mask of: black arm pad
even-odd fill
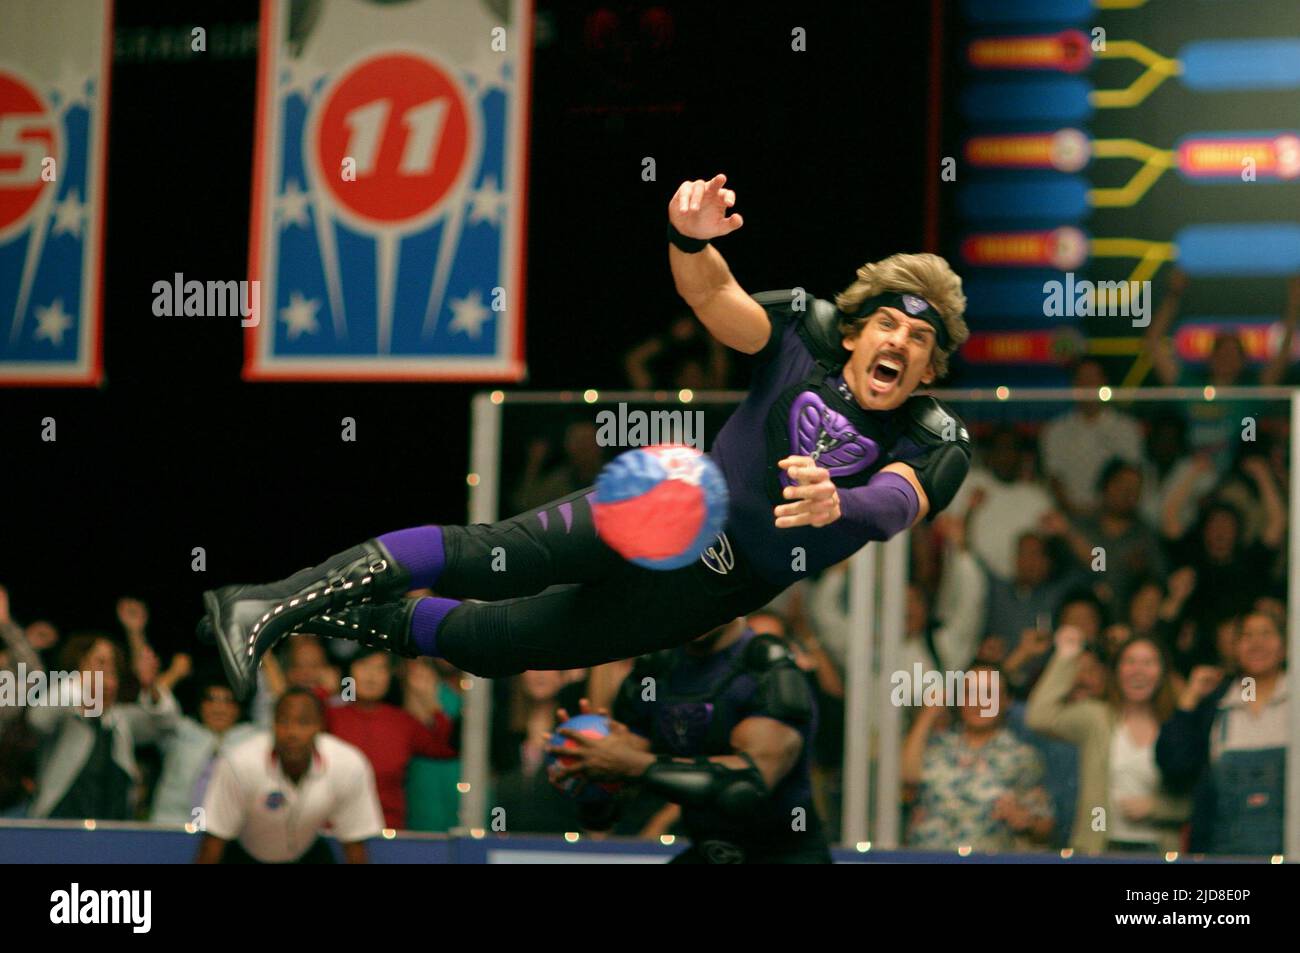
[[[748,756],[743,753],[739,756],[749,762],[748,768],[736,769],[701,757],[690,762],[675,761],[665,755],[647,769],[642,779],[647,789],[685,807],[710,807],[729,815],[740,817],[752,815],[767,797],[769,793],[761,774]]]

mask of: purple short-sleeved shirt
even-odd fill
[[[798,330],[798,320],[791,320],[787,308],[767,307],[773,325],[770,340],[757,356],[758,364],[749,393],[718,434],[709,454],[724,474],[731,498],[726,532],[730,540],[763,578],[784,585],[842,561],[873,539],[879,538],[845,518],[825,527],[776,528],[772,509],[782,501],[769,498],[769,477],[779,458],[794,452],[807,452],[786,442],[778,449],[768,447],[768,417],[784,391],[813,377],[819,365]],[[878,469],[893,459],[902,459],[919,449],[902,438],[891,448],[878,448],[877,458],[865,469]],[[869,411],[858,407],[854,412],[864,421],[886,422],[899,411]],[[828,375],[837,385],[842,378],[834,373]],[[804,555],[800,562],[798,548]]]

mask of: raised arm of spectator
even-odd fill
[[[1092,563],[1094,542],[1078,531],[1065,515],[1058,511],[1048,511],[1041,520],[1041,529],[1048,535],[1063,540],[1071,553],[1080,565],[1086,567]]]
[[[1294,276],[1287,282],[1287,297],[1283,320],[1283,336],[1277,351],[1260,374],[1260,384],[1266,386],[1273,386],[1281,382],[1290,363],[1290,358],[1295,328],[1300,316],[1300,276]]]
[[[177,728],[181,715],[179,707],[167,684],[160,684],[159,667],[156,655],[146,646],[141,655],[136,658],[134,668],[140,684],[140,693],[136,703],[123,705],[119,709],[127,720],[134,741],[138,744],[155,743]]]
[[[1183,295],[1189,283],[1187,275],[1176,267],[1171,273],[1164,297],[1154,317],[1145,334],[1145,345],[1155,373],[1162,384],[1170,386],[1176,383],[1179,373],[1179,365],[1168,333],[1180,310]]]
[[[1078,744],[1082,743],[1095,731],[1104,726],[1106,715],[1104,703],[1091,699],[1069,702],[1067,698],[1075,682],[1079,658],[1083,647],[1082,631],[1070,626],[1064,626],[1056,633],[1056,651],[1030,694],[1025,713],[1026,727]]]
[[[456,757],[457,750],[452,740],[453,722],[443,711],[437,710],[426,720],[417,720],[412,717],[412,749],[415,754],[432,759],[447,759]]]
[[[10,610],[8,591],[0,585],[0,639],[12,654],[15,663],[23,663],[28,671],[40,671],[44,668],[40,655],[31,645],[22,628],[13,621]],[[17,707],[5,706],[14,711],[20,711]]]
[[[117,617],[126,634],[130,658],[133,663],[145,650],[149,648],[145,632],[148,621],[148,609],[142,601],[131,598],[120,598],[116,605]]]
[[[1179,540],[1188,529],[1182,517],[1186,504],[1201,476],[1214,466],[1208,456],[1198,455],[1195,460],[1194,465],[1186,468],[1181,477],[1168,491],[1162,510],[1161,533],[1167,540]]]
[[[1264,519],[1260,534],[1260,542],[1269,549],[1278,549],[1285,539],[1287,524],[1287,512],[1267,461],[1261,456],[1246,458],[1242,463],[1242,468],[1255,483],[1264,509]]]
[[[44,670],[40,656],[28,641],[24,632],[11,618],[7,590],[0,585],[0,642],[12,654],[15,672],[19,664],[23,665],[29,673]],[[0,728],[21,716],[25,708],[15,705],[0,705]]]
[[[901,767],[900,774],[903,784],[918,785],[922,782],[924,769],[924,755],[934,728],[946,710],[940,706],[928,706],[921,709],[905,739],[901,755]]]
[[[262,657],[261,670],[265,676],[267,690],[273,699],[278,699],[288,687],[288,681],[283,669],[279,662],[278,658],[274,652],[268,652]]]
[[[1176,710],[1160,729],[1155,748],[1156,763],[1166,784],[1177,790],[1189,790],[1196,781],[1209,758],[1211,731],[1218,704],[1226,685],[1222,671],[1212,666],[1198,666],[1191,671],[1187,683],[1179,697]]]
[[[158,683],[160,687],[164,687],[169,691],[174,691],[175,685],[187,678],[192,673],[192,661],[191,656],[185,653],[177,653],[173,658],[168,668],[158,676]]]
[[[643,390],[653,389],[653,378],[648,368],[649,361],[663,351],[663,343],[661,337],[655,336],[634,347],[625,355],[624,361],[625,373],[632,389]]]

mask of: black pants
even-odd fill
[[[625,561],[597,536],[585,489],[503,522],[443,528],[446,564],[435,589],[441,597],[492,601],[465,604],[452,611],[437,632],[438,653],[460,668],[482,677],[503,677],[527,670],[580,668],[635,656],[685,643],[767,603],[785,588],[758,578],[738,551],[722,573],[697,560],[679,570],[653,571]]]

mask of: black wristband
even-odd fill
[[[701,251],[711,243],[707,240],[696,239],[684,235],[675,228],[670,219],[668,223],[667,232],[668,241],[684,253],[693,254]]]

